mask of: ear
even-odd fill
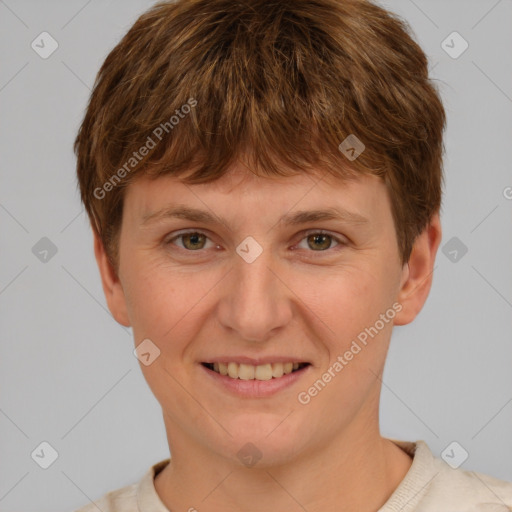
[[[402,306],[402,310],[395,315],[394,325],[404,325],[412,322],[421,310],[427,298],[430,291],[433,277],[433,270],[436,254],[442,238],[442,231],[438,212],[432,218],[430,223],[415,240],[408,263],[404,264],[401,284],[397,300]]]
[[[127,327],[131,326],[127,311],[126,302],[124,292],[120,281],[115,270],[112,265],[106,253],[102,242],[95,229],[93,229],[94,241],[94,248],[95,256],[99,269],[101,277],[103,289],[109,310],[117,322]]]

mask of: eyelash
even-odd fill
[[[320,230],[310,230],[302,234],[302,238],[298,241],[301,242],[309,236],[314,235],[327,235],[338,244],[333,248],[326,249],[322,251],[315,251],[311,250],[306,252],[318,253],[322,254],[327,253],[341,247],[348,245],[345,241],[326,231]],[[190,230],[178,234],[169,239],[165,240],[165,246],[170,245],[176,240],[184,236],[194,234],[199,234],[205,236],[209,241],[210,239],[207,234],[199,230]],[[181,250],[190,253],[200,253],[207,249],[199,249],[195,251],[187,249],[182,247],[176,246]]]

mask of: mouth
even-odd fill
[[[256,366],[247,364],[239,364],[235,362],[217,362],[213,363],[203,362],[202,365],[209,370],[223,376],[229,377],[234,380],[249,380],[266,381],[278,379],[289,374],[299,372],[311,364],[307,362],[268,363]]]

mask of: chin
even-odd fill
[[[219,419],[221,423],[231,435],[222,435],[221,446],[216,450],[220,454],[238,463],[242,467],[263,469],[284,464],[293,460],[307,436],[298,432],[296,427],[290,423],[293,413],[288,418],[286,414],[243,414],[231,423],[227,421],[223,422]],[[214,440],[212,444],[208,443],[209,447],[213,446]]]

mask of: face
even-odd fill
[[[236,167],[217,182],[199,185],[183,185],[177,178],[140,179],[127,187],[120,238],[118,277],[108,282],[105,259],[97,245],[97,255],[110,308],[118,322],[132,326],[136,345],[146,340],[147,364],[140,364],[145,377],[162,408],[169,438],[177,441],[171,452],[178,453],[180,445],[190,444],[237,462],[239,450],[254,450],[245,445],[252,442],[268,464],[287,461],[295,454],[305,454],[347,432],[376,426],[380,382],[393,324],[407,323],[416,314],[427,295],[412,302],[409,266],[401,266],[388,193],[381,179],[368,176],[345,183],[330,177],[300,175],[284,178],[259,178]],[[289,363],[304,363],[296,371],[279,376],[290,369]],[[333,216],[306,214],[327,209]]]

